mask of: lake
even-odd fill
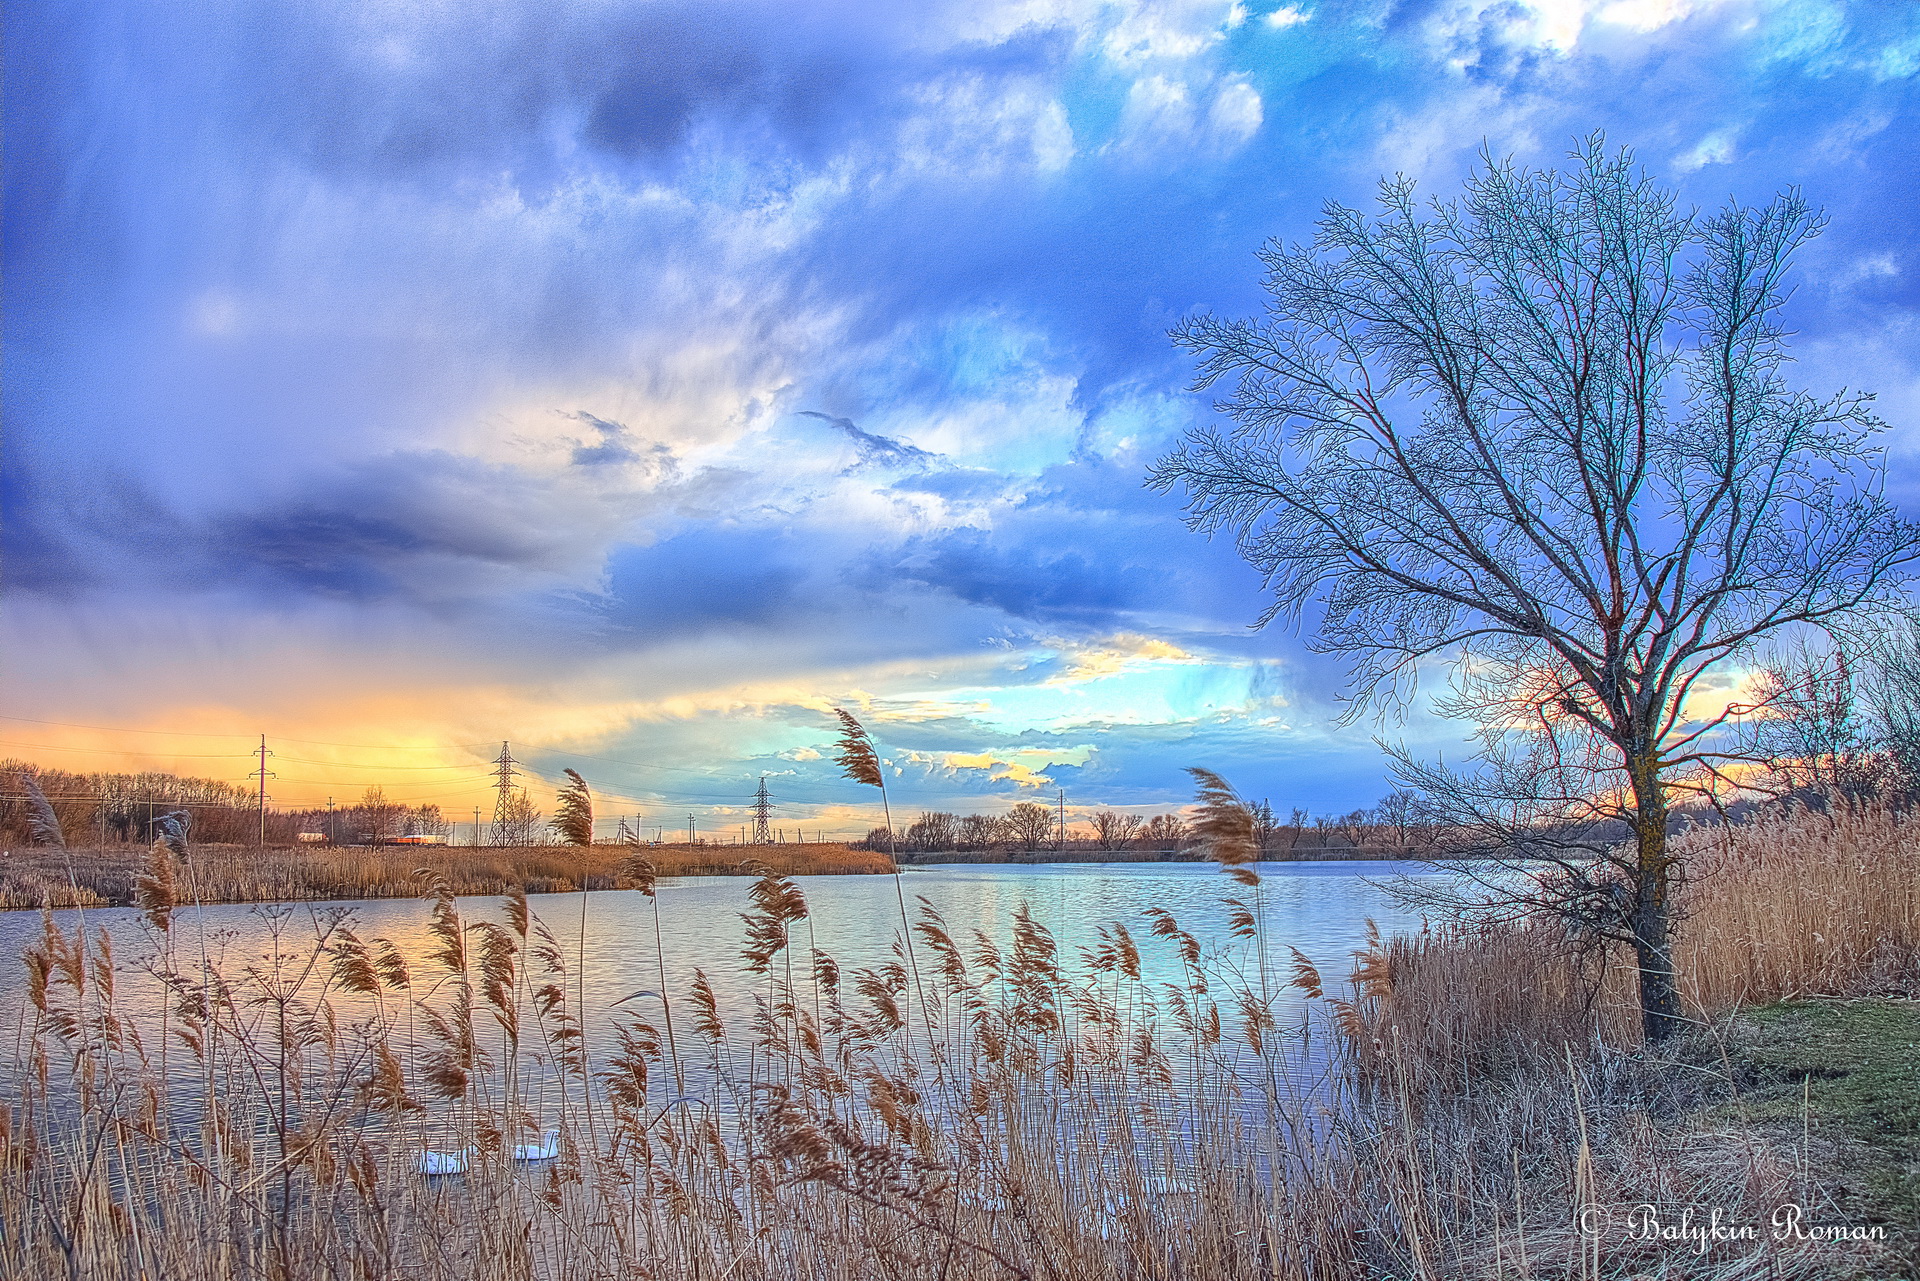
[[[1227,968],[1253,973],[1248,944],[1230,936],[1226,898],[1254,896],[1208,863],[935,865],[906,868],[899,883],[912,910],[922,897],[939,912],[969,955],[975,929],[1002,943],[1011,938],[1013,913],[1022,905],[1055,935],[1066,969],[1083,971],[1080,948],[1097,946],[1101,926],[1124,923],[1139,946],[1143,979],[1151,986],[1181,981],[1183,970],[1171,942],[1150,936],[1149,908],[1167,909]],[[1448,875],[1424,865],[1392,862],[1304,862],[1261,865],[1260,902],[1273,966],[1282,983],[1289,970],[1288,947],[1297,948],[1321,970],[1329,994],[1339,993],[1371,918],[1385,935],[1420,928],[1419,914],[1396,904],[1385,885],[1396,876]],[[575,893],[530,896],[531,911],[555,934],[570,965],[584,952],[586,1033],[590,1056],[598,1068],[615,1048],[616,1016],[658,1019],[651,996],[624,1000],[658,987],[653,904],[638,891],[597,891],[585,896],[585,943],[581,949],[582,895]],[[274,948],[293,958],[309,952],[317,923],[342,914],[363,939],[386,938],[416,964],[432,950],[428,904],[415,898],[263,907],[256,905],[217,905],[174,912],[173,940],[183,958],[205,951],[230,976],[249,965],[269,969]],[[669,987],[686,1044],[685,1000],[698,966],[714,986],[722,1016],[737,1026],[767,982],[748,973],[741,955],[751,881],[740,876],[662,878],[657,892]],[[857,969],[889,961],[901,925],[898,892],[892,876],[820,876],[797,881],[809,904],[810,920],[794,927],[795,975],[805,1000],[805,957],[810,943],[836,959],[849,985]],[[156,946],[137,909],[57,911],[62,930],[112,934],[117,968],[116,1005],[146,1028],[159,1019],[158,984],[140,969]],[[0,912],[0,964],[12,964],[41,928],[38,912]],[[0,1026],[19,1027],[26,1010],[24,983],[0,980]],[[500,899],[488,897],[457,901],[467,922],[506,920]],[[184,1100],[203,1092],[186,1055],[174,1053],[175,1096]],[[1306,998],[1287,988],[1274,1008],[1282,1026],[1297,1020]],[[331,998],[344,1019],[354,1017],[366,1000],[337,992]]]

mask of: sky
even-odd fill
[[[1457,755],[1465,732],[1415,706],[1400,720],[1339,723],[1345,672],[1283,625],[1256,631],[1262,585],[1231,549],[1185,530],[1178,499],[1142,487],[1148,464],[1213,413],[1165,331],[1191,311],[1256,312],[1260,245],[1308,235],[1324,201],[1363,203],[1389,173],[1449,195],[1482,151],[1550,165],[1596,129],[1703,208],[1801,185],[1833,222],[1799,260],[1794,379],[1879,392],[1895,499],[1920,512],[1920,5],[1819,0],[1170,0],[860,3],[181,2],[21,0],[6,45],[0,754],[75,770],[160,768],[241,782],[264,732],[276,804],[354,798],[366,784],[463,814],[486,801],[488,762],[509,739],[539,805],[565,766],[595,785],[603,812],[727,831],[764,774],[784,824],[852,835],[876,820],[872,798],[833,769],[831,707],[854,710],[880,741],[896,810],[999,811],[1023,800],[1150,813],[1187,801],[1186,765],[1208,765],[1277,808],[1345,811],[1388,789],[1378,737]]]

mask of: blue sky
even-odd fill
[[[1249,570],[1181,527],[1177,501],[1141,489],[1145,465],[1210,412],[1164,331],[1191,309],[1256,309],[1258,245],[1307,233],[1323,200],[1364,201],[1380,175],[1404,171],[1444,195],[1482,148],[1545,164],[1598,128],[1701,206],[1801,184],[1834,221],[1801,261],[1796,377],[1880,392],[1896,495],[1912,515],[1920,430],[1920,213],[1915,208],[1920,8],[1823,0],[1601,0],[1110,4],[1037,1],[922,5],[121,3],[11,5],[6,67],[4,692],[6,752],[71,767],[158,765],[239,777],[245,733],[305,740],[275,786],[293,804],[377,780],[399,795],[470,805],[500,738],[549,776],[572,763],[630,812],[730,814],[764,771],[791,818],[858,831],[867,811],[820,757],[830,705],[861,708],[895,765],[902,808],[997,809],[1065,787],[1072,807],[1168,808],[1186,799],[1181,766],[1208,763],[1282,808],[1348,809],[1385,790],[1376,732],[1451,750],[1462,732],[1416,713],[1402,725],[1335,726],[1342,675],[1285,630],[1249,631],[1264,602]]]

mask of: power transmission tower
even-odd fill
[[[1064,788],[1058,791],[1058,839],[1057,848],[1063,850],[1066,838],[1066,822],[1064,810]]]
[[[278,777],[267,769],[267,758],[272,754],[266,744],[266,737],[263,733],[257,752],[260,764],[257,770],[250,773],[249,777],[258,777],[258,829],[257,846],[264,847],[266,819],[266,803],[269,798],[266,789],[266,783],[269,777]]]
[[[772,843],[770,820],[772,805],[767,787],[766,779],[764,775],[760,779],[754,803],[754,817],[752,843],[756,845],[764,845]]]
[[[515,771],[508,741],[503,741],[501,752],[494,762],[497,797],[493,823],[492,844],[503,845],[508,841],[508,826],[512,821]]]

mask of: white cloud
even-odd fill
[[[1075,154],[1075,140],[1064,106],[1040,85],[1029,83],[1007,85],[971,76],[924,86],[914,95],[921,109],[903,128],[894,153],[905,167],[926,171],[947,171],[980,179],[1013,169],[1031,168],[1050,173],[1065,168]]]
[[[1246,79],[1235,77],[1227,81],[1217,92],[1208,112],[1208,129],[1215,137],[1224,141],[1240,142],[1250,138],[1257,132],[1264,119],[1264,109],[1260,95]]]
[[[1197,87],[1183,79],[1157,74],[1134,80],[1122,113],[1119,146],[1138,154],[1163,152],[1177,148],[1189,152],[1198,146],[1214,153],[1232,151],[1257,133],[1264,119],[1264,105],[1256,88],[1242,75],[1225,76],[1213,85]],[[1212,90],[1202,109],[1201,95],[1209,86]]]
[[[1459,49],[1474,49],[1482,36],[1491,35],[1499,43],[1512,48],[1540,50],[1563,55],[1571,53],[1584,37],[1612,27],[1642,36],[1720,6],[1725,0],[1459,0],[1436,14],[1430,29],[1442,42]]]
[[[1265,15],[1263,20],[1270,28],[1283,29],[1310,21],[1311,15],[1296,4],[1288,4]]]
[[[1729,128],[1714,131],[1703,138],[1692,148],[1675,159],[1675,167],[1678,172],[1685,173],[1693,172],[1712,164],[1730,164],[1737,158],[1736,143],[1737,129]]]

